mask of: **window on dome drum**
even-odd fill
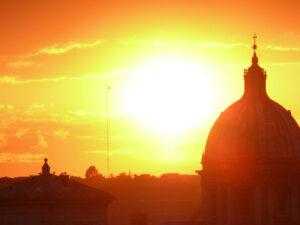
[[[239,192],[238,197],[238,205],[239,215],[242,216],[249,216],[250,214],[250,191],[246,190],[243,190]]]

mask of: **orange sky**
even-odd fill
[[[300,80],[300,24],[299,11],[300,3],[296,1],[223,1],[219,0],[207,1],[81,1],[29,1],[0,1],[0,25],[1,29],[0,42],[0,123],[0,176],[15,176],[37,174],[40,170],[43,157],[47,156],[52,169],[58,173],[66,171],[70,174],[82,176],[89,165],[95,165],[101,173],[106,173],[105,136],[105,84],[111,84],[111,172],[115,174],[122,172],[161,174],[167,172],[191,173],[200,168],[201,155],[204,148],[207,134],[214,120],[231,103],[241,97],[243,90],[243,69],[249,67],[252,53],[251,48],[253,31],[258,34],[258,54],[261,66],[268,72],[267,88],[269,96],[291,111],[299,124],[300,118],[299,84]],[[151,128],[126,110],[126,94],[134,77],[135,71],[162,59],[175,57],[203,69],[204,76],[211,82],[214,96],[214,104],[209,116],[191,127],[172,133],[166,133]],[[186,100],[194,104],[202,104],[191,97]],[[151,104],[153,114],[157,108]]]

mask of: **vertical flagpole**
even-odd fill
[[[109,150],[110,146],[108,145],[110,144],[109,141],[109,90],[112,88],[108,85],[106,85],[106,139],[107,155],[107,179],[109,176]]]

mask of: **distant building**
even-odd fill
[[[201,176],[202,190],[202,200],[201,219],[205,225],[300,225],[300,128],[290,112],[268,97],[266,90],[266,73],[258,64],[258,58],[256,54],[256,44],[254,40],[254,53],[252,59],[252,65],[244,71],[245,88],[243,97],[225,110],[216,121],[211,130],[207,140],[205,151],[202,160],[203,170],[199,172]]]
[[[107,225],[107,209],[109,204],[114,200],[113,196],[107,193],[71,180],[67,175],[56,176],[50,173],[50,169],[46,158],[41,174],[13,184],[12,185],[0,190],[0,224],[3,225]]]

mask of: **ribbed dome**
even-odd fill
[[[218,118],[212,128],[209,134],[206,145],[205,154],[203,157],[203,167],[209,166],[224,167],[224,162],[228,168],[228,162],[239,162],[240,164],[254,162],[270,161],[271,160],[300,159],[300,130],[298,124],[292,116],[290,111],[288,111],[280,105],[268,97],[266,91],[266,73],[258,64],[258,59],[254,51],[251,67],[245,71],[244,77],[245,81],[245,91],[242,98],[227,108]]]

